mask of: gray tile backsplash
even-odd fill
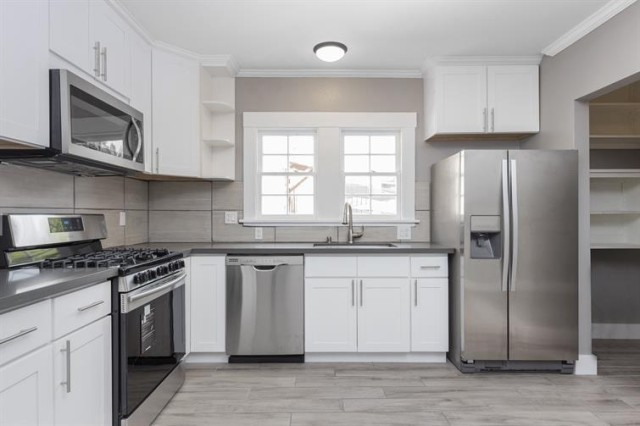
[[[225,224],[224,219],[224,211],[212,211],[212,226],[213,230],[212,239],[217,242],[253,242],[257,241],[261,242],[270,243],[275,242],[275,232],[273,227],[263,227],[263,236],[262,240],[255,240],[254,236],[255,228],[251,227],[245,227],[239,224]],[[241,218],[243,214],[239,213],[239,218]]]
[[[243,182],[213,182],[213,210],[234,210],[243,211]]]
[[[152,242],[177,242],[181,241],[192,242],[212,242],[212,211],[158,210],[149,210],[149,240]]]
[[[83,213],[104,214],[107,224],[108,238],[103,241],[103,246],[107,247],[125,244],[143,243],[148,241],[148,183],[120,177],[79,177],[24,167],[2,164],[0,168],[0,213],[56,213],[60,214]],[[125,204],[127,209],[127,217],[126,226],[120,226],[120,212],[125,210]]]
[[[212,211],[212,186],[210,182],[151,182],[149,190],[149,209],[152,210],[192,211],[196,210],[205,211]]]
[[[276,241],[279,242],[320,242],[324,241],[330,236],[334,241],[337,239],[338,235],[336,227],[306,227],[284,226],[282,227],[277,227],[275,231]]]

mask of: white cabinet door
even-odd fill
[[[145,171],[152,172],[152,78],[151,74],[152,58],[151,47],[138,35],[131,33],[130,44],[130,82],[131,80],[130,101],[131,105],[136,109],[142,112],[144,121],[143,125],[144,157]]]
[[[89,31],[89,0],[49,0],[49,49],[56,54],[66,60],[83,70],[94,75],[94,57],[92,49],[93,45],[89,45],[90,36]]]
[[[91,32],[89,38],[89,55],[95,54],[95,43],[100,42],[100,70],[98,79],[108,86],[125,96],[129,96],[129,66],[130,52],[128,44],[128,28],[124,20],[120,18],[114,10],[103,1],[91,1],[89,12],[89,27]]]
[[[0,138],[49,146],[49,127],[48,28],[48,4],[44,1],[2,0],[0,4]]]
[[[225,256],[192,256],[191,261],[191,352],[225,352],[225,325],[226,321],[225,310],[226,303],[225,278]]]
[[[436,95],[437,115],[437,133],[482,133],[486,131],[487,83],[485,66],[450,66],[438,68],[436,77],[437,81]]]
[[[357,280],[349,278],[306,278],[305,283],[305,352],[357,352],[357,300],[355,285]]]
[[[410,352],[410,287],[408,278],[364,278],[358,280],[359,290],[358,323],[358,352]]]
[[[538,66],[534,65],[527,66],[520,65],[516,66],[489,66],[487,71],[488,87],[489,131],[497,133],[530,132],[539,132],[539,87]]]
[[[153,146],[154,172],[160,174],[182,176],[200,176],[200,151],[198,107],[199,101],[199,65],[197,61],[158,49],[154,49],[152,58],[153,126]]]
[[[52,372],[52,361],[51,344],[44,347],[0,368],[0,425],[27,425],[32,426],[51,425],[53,417]]]
[[[423,278],[412,280],[411,323],[411,351],[418,352],[448,352],[448,278]]]
[[[54,380],[53,384],[54,394],[55,423],[60,425],[71,426],[101,425],[112,426],[112,367],[111,336],[111,317],[106,317],[78,330],[71,334],[58,340],[53,343],[54,371]]]

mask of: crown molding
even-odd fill
[[[457,65],[461,66],[466,65],[539,65],[542,59],[542,55],[531,55],[527,56],[443,56],[430,58],[424,61],[421,71],[425,72],[430,68],[436,66]]]
[[[242,69],[238,72],[237,77],[259,77],[274,78],[283,77],[287,78],[292,77],[324,77],[335,78],[339,77],[354,78],[422,78],[422,74],[420,70],[378,70],[330,69]]]
[[[236,77],[239,71],[239,66],[236,60],[230,55],[207,55],[207,56],[200,56],[201,66],[206,69],[212,77]]]
[[[557,39],[543,49],[542,54],[549,56],[554,56],[573,44],[597,28],[622,11],[636,2],[636,0],[610,0],[608,3]]]
[[[137,32],[140,36],[144,38],[146,42],[152,45],[155,45],[156,41],[150,34],[139,22],[125,7],[123,7],[119,0],[107,0],[108,4]]]

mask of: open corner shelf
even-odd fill
[[[212,101],[206,100],[208,101],[202,101],[202,105],[206,108],[211,112],[216,113],[233,113],[235,110],[234,106],[225,102],[216,101]]]
[[[207,138],[203,138],[202,141],[204,144],[212,148],[219,148],[232,147],[234,146],[234,142],[228,139]]]
[[[598,178],[640,178],[640,169],[590,169],[590,177],[593,179]]]

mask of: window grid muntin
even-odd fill
[[[264,132],[259,133],[258,142],[259,147],[258,152],[258,164],[257,185],[259,189],[257,198],[258,210],[260,216],[277,217],[307,217],[314,216],[316,212],[317,181],[316,177],[317,167],[317,135],[315,131],[303,130],[282,130],[284,131]],[[286,137],[286,153],[264,153],[264,136],[277,136]],[[263,178],[268,176],[279,177],[284,177],[286,180],[286,194],[265,192],[263,186]],[[291,153],[291,138],[297,136],[312,136],[312,154]],[[290,180],[299,177],[310,177],[313,183],[311,193],[298,193],[290,192]],[[286,204],[284,212],[272,213],[265,213],[264,208],[264,201],[271,197],[286,197]],[[264,157],[279,157],[285,156],[286,171],[263,171]],[[311,157],[312,162],[311,171],[307,172],[297,171],[290,171],[290,157]],[[305,213],[299,213],[291,212],[291,203],[311,199],[311,212]]]
[[[399,217],[401,205],[401,172],[400,133],[397,131],[365,131],[343,131],[341,136],[342,142],[341,146],[344,199],[345,202],[358,198],[369,200],[369,207],[368,212],[364,212],[358,205],[352,205],[354,215],[358,215],[364,217]],[[376,136],[394,136],[394,153],[372,153],[371,144],[371,139]],[[373,185],[373,177],[395,177],[395,194],[379,194],[374,192]],[[395,172],[379,172],[371,171],[371,157],[390,156],[395,156],[394,166]],[[395,212],[386,214],[382,213],[372,214],[372,201],[377,197],[387,197],[395,199]],[[347,177],[369,177],[369,192],[360,194],[351,193],[347,193]],[[368,156],[369,172],[360,172],[362,171],[350,172],[346,171],[346,160],[348,156]],[[367,152],[348,153],[346,148],[347,140],[349,136],[363,137],[367,137]]]

